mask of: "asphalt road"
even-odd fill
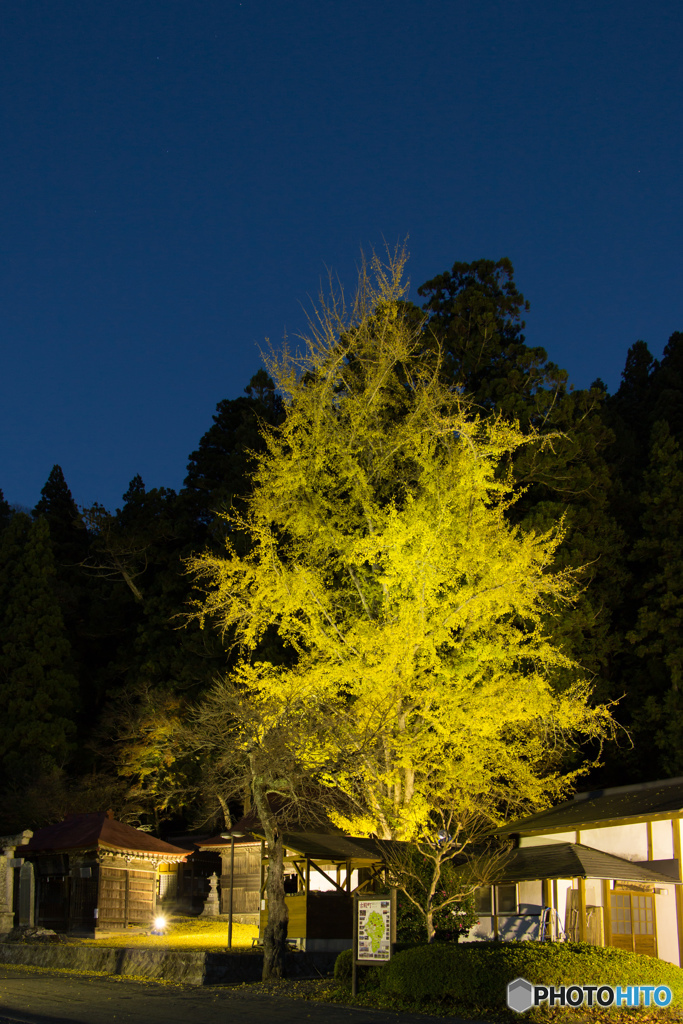
[[[208,987],[192,989],[98,978],[63,975],[35,969],[0,965],[0,1024],[232,1024],[261,1024],[272,1021],[282,1024],[395,1024],[486,1024],[482,1021],[463,1021],[456,1017],[434,1017],[425,1015],[353,1008],[263,994],[253,988]]]

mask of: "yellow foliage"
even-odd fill
[[[401,258],[385,270],[375,263],[380,285],[374,287],[364,275],[358,300],[348,316],[338,301],[320,307],[319,322],[300,357],[286,352],[268,368],[286,399],[286,417],[281,427],[266,430],[267,452],[259,461],[246,517],[226,516],[232,528],[247,532],[253,545],[245,557],[229,547],[222,558],[207,553],[192,560],[191,569],[207,590],[196,611],[241,645],[243,667],[256,659],[266,631],[275,627],[289,655],[286,669],[253,664],[242,680],[254,695],[291,707],[298,702],[318,712],[320,734],[307,737],[301,751],[313,770],[343,791],[358,810],[335,819],[352,833],[413,838],[429,827],[431,809],[449,801],[477,807],[493,820],[510,806],[539,805],[572,781],[557,773],[556,751],[568,734],[599,736],[610,724],[607,709],[590,707],[588,686],[553,638],[553,622],[574,591],[574,573],[551,571],[563,524],[544,534],[524,533],[510,525],[507,513],[516,499],[506,467],[515,450],[536,440],[504,420],[478,416],[465,397],[440,383],[438,357],[402,303]]]

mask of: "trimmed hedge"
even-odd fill
[[[366,991],[380,988],[385,969],[384,965],[357,965],[357,982],[359,991]],[[346,991],[351,991],[352,967],[352,949],[341,951],[336,960],[334,968],[334,978]]]
[[[334,969],[334,979],[345,987],[350,987],[351,982],[353,953],[353,949],[346,949],[340,953],[336,959]]]
[[[673,1005],[683,1006],[683,969],[656,958],[628,953],[612,947],[598,947],[583,943],[481,942],[425,945],[397,953],[382,971],[382,990],[419,1003],[428,999],[446,999],[458,1003],[490,1007],[505,1007],[507,983],[520,976],[535,984],[608,984],[639,984],[668,985],[673,991]]]

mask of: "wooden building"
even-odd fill
[[[286,902],[289,916],[288,938],[300,948],[310,951],[335,951],[350,948],[352,941],[352,896],[358,891],[384,884],[386,847],[405,845],[381,843],[372,839],[348,837],[340,833],[286,833],[284,840],[286,850],[284,859]],[[234,854],[233,903],[233,920],[257,924],[262,941],[268,915],[266,888],[268,861],[263,834],[253,814],[234,825],[232,845],[231,832],[197,843],[201,850],[219,850],[222,859],[221,890],[221,914],[228,915],[230,896],[230,863]]]
[[[469,933],[469,939],[530,939],[563,937],[655,956],[681,966],[683,962],[683,912],[682,863],[683,777],[576,794],[573,800],[501,827],[496,834],[513,838],[516,847],[499,871],[498,884],[480,889],[477,894],[479,921]]]
[[[148,929],[152,924],[156,906],[158,868],[163,864],[174,864],[184,860],[188,852],[115,820],[111,811],[70,815],[62,822],[37,830],[27,844],[16,848],[15,855],[33,868],[34,924],[61,932],[94,935],[127,929]]]
[[[220,891],[220,907],[221,915],[229,915],[231,878],[231,864],[234,857],[234,876],[232,890],[233,921],[257,926],[259,922],[260,904],[261,864],[263,843],[261,839],[249,832],[240,833],[233,836],[232,844],[228,833],[195,842],[200,852],[219,854],[221,859],[221,872],[219,877]]]
[[[362,890],[370,891],[384,885],[386,849],[388,845],[401,846],[366,838],[353,838],[333,833],[294,833],[283,836],[286,849],[285,866],[293,869],[296,891],[285,897],[289,915],[288,938],[295,941],[299,948],[309,951],[340,951],[351,947],[353,935],[353,895]],[[260,935],[262,940],[268,917],[268,907],[265,892],[268,860],[264,853],[261,872]]]

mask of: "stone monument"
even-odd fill
[[[14,856],[16,848],[29,842],[33,834],[29,829],[17,834],[0,837],[0,934],[4,934],[10,931],[14,926],[14,869],[22,864],[22,860]]]
[[[202,911],[199,916],[203,918],[220,916],[220,909],[218,891],[218,878],[215,872],[209,877],[210,890]]]

